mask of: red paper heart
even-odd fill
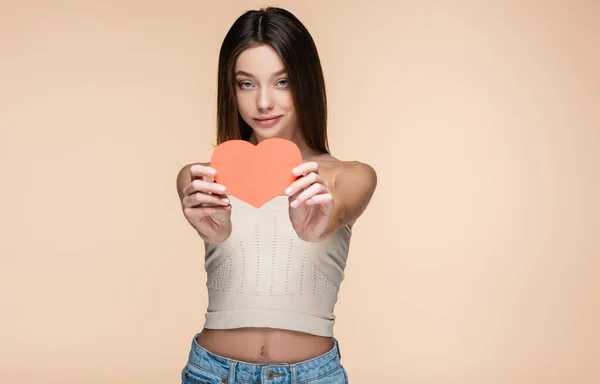
[[[296,179],[291,170],[302,163],[302,155],[296,144],[288,140],[280,138],[270,138],[262,141],[256,146],[244,140],[229,140],[217,146],[213,152],[210,166],[217,170],[214,180],[226,187],[226,194],[230,194],[257,208],[263,205],[277,196],[283,194],[285,190]]]

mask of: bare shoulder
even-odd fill
[[[359,200],[366,202],[370,200],[377,186],[377,173],[371,165],[358,161],[343,161],[336,167],[337,169],[335,173],[334,186],[341,187],[342,192],[359,195]]]
[[[341,160],[329,154],[324,154],[310,159],[311,161],[315,161],[319,163],[319,167],[324,174],[335,180],[342,176],[353,179],[357,178],[371,185],[375,186],[377,182],[377,175],[375,169],[370,165],[366,163],[358,161],[347,161]]]
[[[330,155],[322,155],[317,158],[310,160],[319,162],[319,171],[330,184],[331,190],[338,207],[336,213],[339,225],[345,225],[354,223],[362,214],[369,204],[377,185],[377,174],[372,166],[363,162],[357,161],[342,161]]]
[[[210,162],[198,162],[194,163],[187,164],[181,169],[185,169],[189,170],[193,165],[210,166]]]

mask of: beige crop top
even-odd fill
[[[245,327],[266,327],[299,331],[322,336],[333,336],[334,310],[345,269],[351,235],[351,224],[342,228],[323,242],[306,242],[299,238],[291,224],[288,211],[288,197],[284,195],[278,196],[258,209],[229,194],[232,210],[232,233],[226,241],[218,244],[206,244],[205,268],[207,272],[208,304],[204,328],[225,329]]]

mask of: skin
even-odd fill
[[[318,154],[307,146],[299,129],[292,94],[282,60],[272,47],[263,45],[247,49],[239,55],[235,68],[237,85],[236,98],[240,115],[254,129],[250,140],[254,145],[267,138],[280,137],[293,141],[302,153],[303,163],[292,171],[299,177],[286,191],[289,203],[289,215],[292,225],[299,237],[306,241],[323,241],[340,228],[356,221],[366,208],[374,192],[377,182],[376,172],[369,165],[354,161],[341,161],[328,154]],[[203,329],[197,340],[200,345],[218,355],[252,363],[294,363],[310,359],[329,351],[333,346],[333,339],[290,330],[261,328],[239,328],[241,329],[215,330]],[[217,170],[211,168],[209,163],[196,163],[183,166],[177,177],[178,191],[185,217],[196,230],[204,241],[216,243],[226,240],[232,229],[230,217],[231,211],[225,187],[212,181]],[[264,116],[280,116],[278,123],[271,127],[262,127],[254,120]]]

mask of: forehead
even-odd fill
[[[240,53],[236,61],[235,71],[242,70],[257,75],[269,75],[272,73],[285,68],[285,65],[276,50],[269,45],[259,45],[257,46],[249,47]]]

